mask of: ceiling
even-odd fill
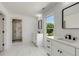
[[[32,16],[38,13],[42,10],[42,8],[46,7],[49,3],[50,2],[2,2],[3,6],[8,9],[8,10],[10,13],[14,13],[24,15],[32,15]]]

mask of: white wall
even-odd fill
[[[4,26],[4,32],[5,30],[4,37],[4,45],[5,43],[4,47],[6,48],[3,49],[8,49],[11,45],[12,34],[11,36],[12,32],[11,31],[12,27],[11,29],[11,23],[10,16],[8,12],[3,6],[0,2],[0,12],[4,14],[5,15]]]
[[[28,17],[27,15],[25,19],[24,17],[22,24],[23,22],[22,26],[23,26],[22,32],[23,30],[23,39],[25,43],[27,42],[31,42],[32,38],[33,40],[32,36],[33,34],[31,33],[36,33],[36,20],[32,17]]]
[[[31,16],[27,16],[16,14],[11,13],[11,19],[21,19],[22,21],[22,38],[24,43],[28,43],[32,41],[32,33],[36,32],[36,19],[35,18]]]
[[[60,38],[58,37],[65,38],[63,37],[67,34],[71,34],[73,36],[78,38],[79,40],[79,29],[62,29],[62,9],[74,3],[73,1],[73,3],[63,2],[61,3],[57,3],[57,6],[56,4],[53,8],[52,6],[48,11],[43,12],[44,25],[44,29],[43,30],[45,35],[46,28],[45,30],[46,22],[45,24],[46,20],[46,17],[49,15],[53,15],[55,18],[55,27],[54,31],[55,39]],[[46,36],[44,36],[44,39],[46,39]]]

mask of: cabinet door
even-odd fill
[[[52,55],[59,56],[75,56],[75,48],[62,43],[56,41],[52,41]]]
[[[60,51],[61,49],[57,47],[53,46],[52,49],[52,55],[55,56],[62,56],[64,54],[60,53]]]
[[[64,50],[60,48],[55,46],[56,47],[53,47],[52,51],[52,55],[57,56],[75,56],[73,54],[69,53],[69,52]]]
[[[79,49],[76,49],[76,56],[79,56]]]
[[[60,51],[62,51],[62,55],[65,56],[75,56],[75,48],[66,44],[56,41],[52,40],[52,46],[54,46],[60,48]]]
[[[39,33],[38,35],[37,33],[37,38],[36,43],[37,41],[37,46],[42,47],[43,45],[43,34]]]

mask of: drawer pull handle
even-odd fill
[[[59,52],[62,53],[62,51]]]
[[[52,56],[48,53],[47,54],[48,56]]]
[[[4,43],[1,45],[4,46]]]
[[[46,46],[49,48],[50,48],[50,46]]]
[[[60,52],[60,50],[57,51]]]
[[[47,42],[50,42],[50,40],[47,40]]]

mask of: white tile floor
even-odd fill
[[[2,56],[46,56],[46,52],[45,52],[44,48],[40,47],[42,48],[35,47],[32,43],[29,43],[25,44],[21,42],[16,42],[18,43],[13,43],[12,47],[7,51],[5,51],[0,54]]]

